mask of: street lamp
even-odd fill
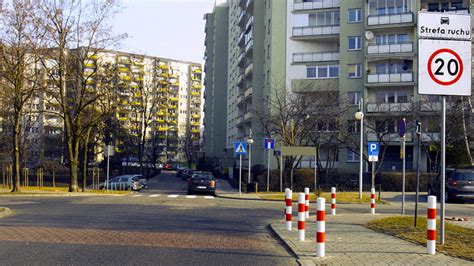
[[[253,144],[254,140],[252,138],[252,131],[250,128],[249,133],[249,138],[247,140],[249,154],[249,158],[248,173],[248,184],[250,184],[251,176],[251,145]]]
[[[359,168],[359,198],[362,199],[363,178],[363,120],[364,116],[363,109],[363,98],[361,98],[359,104],[359,111],[355,113],[355,119],[359,121],[360,121],[360,149]]]

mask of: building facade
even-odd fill
[[[251,128],[253,143],[252,165],[266,162],[263,146],[264,134],[259,126],[256,109],[265,106],[265,102],[276,88],[283,87],[294,93],[310,90],[315,93],[334,92],[338,94],[340,106],[344,105],[346,116],[338,121],[341,129],[356,139],[360,133],[360,124],[354,118],[354,113],[358,111],[360,99],[364,99],[363,110],[366,120],[364,144],[370,141],[380,141],[385,147],[384,161],[381,167],[383,171],[401,171],[400,140],[398,133],[398,120],[406,118],[409,130],[406,135],[406,149],[407,169],[414,169],[416,155],[415,138],[412,134],[416,119],[422,122],[421,140],[426,148],[440,140],[440,128],[438,123],[440,107],[440,97],[417,95],[417,49],[416,20],[418,11],[439,12],[469,13],[472,7],[470,1],[464,0],[291,0],[282,1],[229,0],[227,97],[222,97],[227,103],[226,145],[228,150],[227,157],[232,158],[233,142],[248,140]],[[354,148],[339,148],[336,153],[335,168],[354,173],[358,171],[359,157]],[[421,170],[429,170],[430,150],[421,153]],[[323,125],[319,130],[332,131]],[[315,166],[307,161],[306,166]]]

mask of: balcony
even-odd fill
[[[238,42],[237,40],[239,46],[244,45],[245,43],[245,32],[241,32],[238,38]]]
[[[407,12],[409,13],[392,14],[384,15],[369,15],[367,19],[367,24],[369,27],[372,26],[401,26],[398,24],[413,24],[414,22],[414,16],[412,12]]]
[[[315,53],[294,53],[293,56],[293,63],[310,63],[315,62],[334,61],[338,61],[339,59],[339,52],[319,52]]]
[[[240,125],[242,124],[244,120],[243,121],[243,117],[244,116],[240,115],[236,117],[235,121],[235,125],[239,126]]]
[[[245,11],[242,11],[239,16],[237,22],[239,26],[243,26],[245,21],[246,14]]]
[[[311,26],[297,27],[293,27],[292,32],[292,38],[297,39],[308,39],[321,37],[325,37],[333,35],[336,37],[339,35],[340,31],[340,26],[338,25],[331,25],[327,26]]]
[[[406,72],[404,73],[375,74],[368,74],[367,77],[367,82],[369,85],[371,84],[378,85],[382,84],[397,85],[395,84],[405,85],[402,83],[413,83],[414,79],[413,78],[413,72]]]
[[[394,112],[411,112],[412,110],[412,103],[368,103],[366,109],[367,107],[367,113],[373,113]]]
[[[253,50],[253,39],[250,39],[246,44],[245,48],[245,52],[248,53]]]
[[[439,142],[441,138],[440,135],[440,133],[422,133],[421,136],[421,141],[424,142]]]
[[[247,9],[251,9],[249,8],[253,7],[253,0],[247,0],[245,4],[245,8]]]
[[[254,19],[254,18],[252,15],[248,20],[245,26],[246,31],[251,25],[253,25]]]
[[[247,111],[244,115],[244,121],[248,122],[250,121],[252,117],[252,113],[251,111]]]
[[[242,100],[245,98],[241,95],[239,95],[236,100],[236,104],[239,105],[240,105],[245,102]]]
[[[340,0],[316,0],[313,2],[295,2],[294,5],[294,11],[300,11],[313,10],[322,9],[339,8],[340,6]]]
[[[251,87],[250,87],[246,89],[244,93],[245,100],[246,99],[247,99],[252,96],[253,92],[253,88]]]
[[[368,47],[368,51],[367,49],[368,54],[387,54],[408,53],[413,53],[413,45],[412,41],[407,43],[395,44],[377,45],[369,44]]]
[[[248,64],[245,69],[245,77],[249,76],[252,72],[253,70],[253,64],[252,62]]]
[[[238,66],[243,67],[244,65],[245,54],[243,51],[239,56],[238,61],[237,59],[238,65]]]
[[[401,138],[400,137],[399,133],[383,133],[382,132],[381,137],[384,142],[395,142],[399,143]],[[377,134],[372,130],[368,130],[367,133],[367,141],[376,141],[376,142],[380,141]],[[408,132],[406,132],[405,137],[406,142],[411,142],[412,140],[412,133]]]

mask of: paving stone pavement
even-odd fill
[[[298,231],[296,225],[296,221],[293,222],[293,230],[289,232],[285,230],[285,225],[284,221],[272,224],[271,227],[299,258],[300,265],[318,265],[322,264],[327,265],[474,265],[474,262],[464,260],[448,256],[439,252],[435,255],[430,255],[426,254],[426,247],[408,242],[392,236],[374,231],[363,226],[368,220],[375,218],[383,218],[385,215],[347,214],[339,214],[335,217],[326,215],[326,258],[320,258],[316,257],[316,251],[315,236],[316,228],[315,217],[311,216],[306,222],[306,241],[302,242],[298,241]]]

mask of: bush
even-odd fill
[[[403,178],[402,173],[398,172],[382,172],[381,175],[381,184],[382,190],[387,191],[402,191]],[[412,192],[416,191],[416,173],[412,172],[406,172],[406,178],[405,191]],[[422,173],[424,174],[420,174],[420,191],[424,191],[427,189],[430,178],[435,174],[426,173]]]

